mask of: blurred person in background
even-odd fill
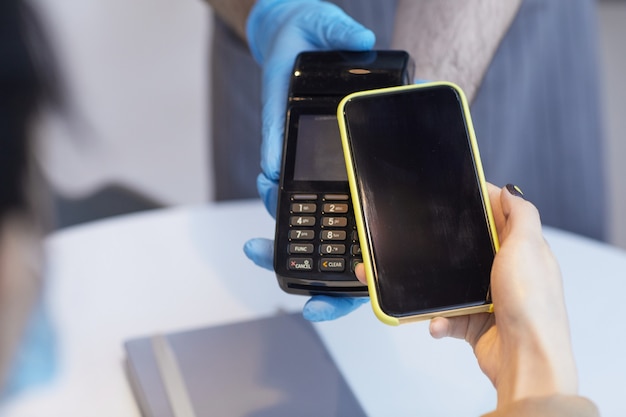
[[[0,4],[0,403],[26,388],[51,379],[55,369],[55,359],[53,349],[54,336],[44,310],[44,283],[42,279],[41,262],[42,211],[37,190],[38,178],[32,155],[34,129],[37,112],[44,102],[53,103],[59,96],[54,92],[57,87],[52,81],[53,67],[41,28],[32,9],[25,3],[19,0],[3,0]]]

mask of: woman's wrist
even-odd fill
[[[484,415],[481,417],[516,417],[539,416],[557,416],[580,417],[599,417],[599,412],[595,404],[588,399],[579,396],[565,395],[548,395],[550,396],[534,397],[528,398],[503,406],[492,412]]]
[[[545,337],[533,337],[526,334],[525,340],[511,347],[511,353],[503,356],[511,359],[503,367],[497,379],[494,383],[498,394],[498,407],[528,398],[555,395],[578,395],[578,378],[576,368],[568,338],[566,343],[558,343],[548,346],[541,342]],[[564,336],[556,334],[552,340],[561,338]]]

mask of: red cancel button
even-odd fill
[[[289,258],[288,263],[288,268],[291,270],[296,270],[309,271],[313,269],[313,262],[312,258]]]

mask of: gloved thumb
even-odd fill
[[[262,173],[257,176],[257,189],[267,210],[272,217],[275,218],[276,214],[278,195],[278,187],[277,183],[271,180],[265,175]]]
[[[256,265],[269,270],[273,270],[273,249],[274,243],[272,240],[264,238],[253,238],[246,242],[243,249],[246,256],[256,264]]]
[[[360,306],[369,301],[369,297],[336,297],[321,295],[316,295],[309,299],[303,308],[303,316],[306,320],[314,322],[333,320],[344,316],[354,311]]]

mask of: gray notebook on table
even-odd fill
[[[130,340],[125,343],[128,376],[143,417],[231,417],[365,416],[365,413],[330,356],[314,327],[299,314],[284,314],[262,319]]]

